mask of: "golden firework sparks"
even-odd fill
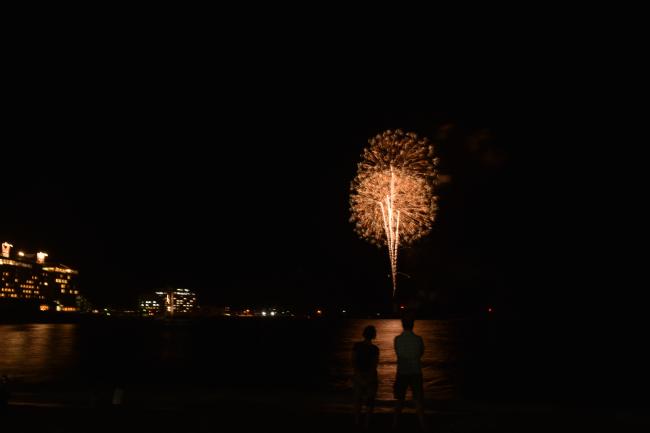
[[[408,244],[429,233],[435,218],[437,207],[434,189],[437,174],[436,169],[437,159],[433,158],[433,148],[426,138],[421,139],[414,133],[404,133],[400,130],[384,132],[369,140],[370,146],[364,150],[362,162],[358,165],[358,173],[352,183],[350,200],[351,210],[351,220],[355,225],[356,232],[363,238],[379,246],[387,246],[390,260],[394,295],[396,290],[397,260],[399,246]]]

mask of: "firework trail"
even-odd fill
[[[419,138],[415,133],[405,133],[400,130],[389,130],[369,140],[370,146],[364,150],[357,174],[351,185],[350,205],[351,209],[351,220],[355,225],[355,231],[363,238],[380,247],[387,246],[391,268],[394,297],[396,290],[398,246],[409,244],[430,232],[437,210],[436,198],[434,191],[437,174],[436,169],[437,159],[433,158],[433,148],[426,138]]]

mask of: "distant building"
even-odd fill
[[[154,316],[163,315],[165,312],[165,295],[154,294],[141,296],[139,299],[138,305],[140,313],[144,316]]]
[[[7,242],[2,242],[2,254],[0,258],[0,301],[16,301],[33,304],[42,311],[79,311],[78,271],[61,264],[54,264],[46,263],[47,254],[43,252],[32,254],[22,252],[12,253],[12,245]]]
[[[92,312],[93,308],[93,306],[88,299],[81,295],[78,295],[77,300],[77,306],[80,312],[88,313]]]
[[[142,315],[147,316],[155,316],[165,314],[171,315],[180,314],[187,314],[196,312],[198,308],[197,298],[196,294],[188,289],[176,288],[178,289],[166,289],[161,291],[157,291],[152,294],[140,297],[139,302],[139,308]]]

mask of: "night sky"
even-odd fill
[[[602,263],[594,248],[592,208],[583,206],[598,194],[572,164],[579,158],[583,143],[569,149],[586,118],[573,118],[565,105],[546,97],[540,103],[544,89],[523,92],[517,85],[486,93],[458,92],[444,85],[400,100],[399,94],[364,88],[373,97],[279,78],[253,84],[245,79],[207,84],[205,76],[192,80],[129,75],[123,72],[86,79],[68,78],[54,86],[52,80],[16,94],[11,101],[2,148],[3,192],[1,239],[11,241],[19,250],[47,250],[50,259],[80,270],[82,291],[95,305],[133,305],[138,295],[163,286],[195,288],[202,304],[280,303],[365,308],[386,302],[391,291],[387,253],[357,238],[349,221],[348,188],[367,138],[386,129],[400,128],[430,137],[437,146],[441,172],[450,181],[441,185],[438,217],[431,235],[401,252],[399,267],[408,276],[400,279],[405,299],[418,299],[440,311],[475,311],[488,305],[514,312],[569,308],[587,304],[603,305],[611,289],[595,289],[586,282],[598,280],[590,266]]]

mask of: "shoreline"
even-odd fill
[[[0,318],[0,325],[58,324],[69,324],[107,322],[130,322],[174,324],[228,321],[263,321],[267,322],[296,321],[335,322],[350,320],[399,320],[401,316],[397,314],[391,314],[387,313],[379,315],[363,314],[337,315],[318,317],[297,315],[293,317],[233,316],[179,316],[171,318],[163,317],[145,317],[137,315],[123,315],[117,314],[109,316],[99,314],[85,313],[39,313],[26,315],[5,315]],[[418,317],[417,320],[430,321],[476,321],[501,320],[513,320],[513,317],[491,317],[487,315],[441,315],[439,316],[426,316]]]

